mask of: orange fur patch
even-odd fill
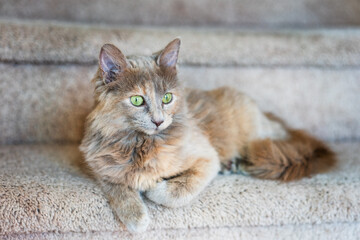
[[[273,140],[267,139],[254,141],[249,144],[248,149],[248,155],[246,161],[242,162],[242,167],[246,172],[252,176],[265,179],[277,179],[285,181],[296,180],[314,173],[325,172],[335,165],[335,155],[324,143],[302,131],[298,130],[289,130],[290,138],[286,140]]]

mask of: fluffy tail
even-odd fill
[[[276,179],[285,181],[296,180],[314,173],[317,173],[326,171],[335,165],[336,159],[335,154],[321,141],[309,135],[303,131],[295,130],[289,130],[290,139],[282,140],[273,140],[269,139],[253,141],[249,145],[246,159],[240,163],[240,169],[250,175],[258,178],[267,179]]]

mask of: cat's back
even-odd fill
[[[255,104],[253,100],[244,94],[232,88],[228,87],[222,87],[206,91],[204,90],[188,88],[185,90],[186,94],[186,100],[189,111],[191,116],[199,120],[204,123],[217,120],[223,122],[224,125],[229,118],[230,117],[239,114],[239,111],[245,110],[254,106]]]
[[[186,99],[189,113],[191,118],[195,120],[197,124],[205,133],[208,136],[211,143],[220,155],[221,160],[227,160],[233,157],[239,151],[238,146],[242,145],[246,142],[253,127],[253,121],[248,117],[253,114],[249,114],[257,108],[255,102],[250,98],[244,94],[236,90],[229,87],[222,87],[216,89],[207,91],[196,89],[186,89]]]

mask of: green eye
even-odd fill
[[[162,101],[165,105],[166,104],[170,103],[172,100],[172,93],[167,93],[163,96]]]
[[[143,97],[139,96],[132,96],[130,99],[131,103],[135,106],[140,106],[142,105],[144,101]]]

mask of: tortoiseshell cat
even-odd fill
[[[87,118],[86,133],[81,145],[86,160],[109,200],[111,206],[121,221],[133,232],[140,232],[145,230],[149,222],[147,210],[140,193],[155,203],[170,207],[178,207],[187,204],[203,190],[218,173],[221,167],[234,165],[244,173],[258,178],[288,180],[297,179],[310,174],[318,163],[330,166],[334,159],[332,153],[323,143],[301,131],[290,130],[278,120],[262,113],[254,102],[248,97],[230,88],[222,88],[210,91],[205,91],[183,88],[177,76],[176,66],[181,40],[175,39],[161,51],[150,56],[125,56],[113,45],[107,44],[102,47],[99,59],[99,68],[94,78],[96,106]]]

